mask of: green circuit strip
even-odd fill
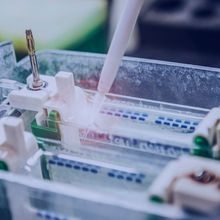
[[[47,167],[48,163],[45,155],[44,155],[40,157],[42,158],[40,160],[41,164],[41,170],[43,178],[47,180],[51,180],[50,175],[50,173]]]
[[[8,165],[3,161],[0,160],[0,170],[9,171]]]
[[[152,195],[150,198],[150,201],[154,203],[162,204],[166,201],[162,200],[164,199],[156,195]]]
[[[196,156],[204,157],[208,158],[212,158],[212,150],[210,149],[206,149],[198,147],[196,147],[196,148],[192,150],[192,154]]]
[[[37,137],[56,140],[61,140],[61,137],[58,123],[59,119],[59,113],[55,111],[51,111],[48,116],[47,125],[41,126],[39,126],[35,120],[31,123],[32,133]]]

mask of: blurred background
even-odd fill
[[[117,23],[118,19],[123,7],[124,0],[39,0],[35,1],[25,0],[0,0],[0,41],[8,40],[12,40],[15,46],[18,60],[26,56],[25,35],[25,29],[31,28],[36,39],[36,49],[58,49],[82,51],[100,53],[106,53]],[[135,30],[128,46],[126,54],[131,56],[185,63],[203,65],[207,66],[220,67],[220,0],[146,0],[145,4],[142,10]]]

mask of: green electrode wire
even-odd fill
[[[8,165],[3,161],[0,161],[0,170],[9,171]]]
[[[194,143],[198,146],[204,148],[209,148],[210,147],[209,143],[207,139],[201,136],[199,136],[195,138]]]

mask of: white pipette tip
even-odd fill
[[[83,138],[86,138],[87,137],[90,130],[94,127],[94,123],[97,116],[100,111],[105,100],[105,94],[103,93],[97,92],[95,96],[94,97],[94,98],[91,109],[91,117],[89,119],[88,125],[86,129],[85,134]]]
[[[94,98],[94,99],[91,111],[92,116],[89,122],[89,124],[93,124],[95,119],[100,111],[101,108],[105,100],[105,94],[98,92],[97,92]]]
[[[129,40],[130,36],[133,31],[139,14],[142,6],[144,2],[144,0],[126,0],[125,5],[124,10],[123,10],[114,35],[107,55],[101,74],[98,86],[98,91],[103,93],[105,94],[109,92],[115,79],[118,72],[118,70],[122,61],[123,56],[125,53]]]
[[[125,3],[125,7],[122,13],[120,20],[118,24],[110,47],[101,74],[98,86],[98,92],[94,98],[94,102],[91,111],[91,119],[89,120],[87,129],[84,137],[88,135],[89,130],[94,124],[96,118],[98,114],[105,99],[105,95],[109,92],[112,85],[116,77],[123,56],[127,47],[128,42],[131,34],[132,33],[142,6],[145,0],[127,0]]]

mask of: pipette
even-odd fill
[[[139,14],[142,6],[145,0],[126,0],[124,9],[121,16],[115,32],[113,38],[112,42],[107,55],[101,74],[98,86],[98,91],[95,97],[92,110],[92,115],[91,120],[89,124],[90,125],[92,124],[103,103],[105,98],[105,94],[109,92],[112,85],[116,77],[123,56],[126,50],[127,46],[130,36],[133,31]]]

